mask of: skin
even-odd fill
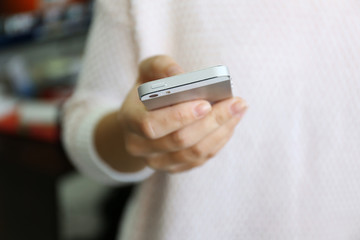
[[[173,173],[186,171],[202,165],[214,156],[229,140],[248,107],[245,101],[237,96],[211,105],[206,100],[195,100],[148,112],[138,98],[137,87],[142,83],[182,73],[181,67],[171,58],[167,56],[156,56],[144,60],[139,67],[139,76],[136,83],[127,96],[122,106],[119,110],[104,117],[97,125],[94,136],[95,147],[99,155],[109,166],[121,172],[136,172],[148,166],[154,169]]]

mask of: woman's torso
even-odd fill
[[[219,154],[202,167],[185,173],[172,175],[157,173],[140,186],[129,209],[123,234],[124,239],[282,239],[360,239],[360,140],[360,3],[354,0],[300,1],[231,0],[222,2],[201,0],[189,1],[140,1],[132,1],[132,13],[135,18],[135,33],[141,59],[158,54],[167,54],[173,57],[188,71],[214,65],[223,64],[229,67],[235,87],[233,93],[246,99],[250,107],[231,140]]]

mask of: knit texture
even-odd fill
[[[138,63],[145,58],[159,54],[171,55],[187,72],[223,63],[229,67],[234,84],[234,94],[246,98],[250,108],[230,141],[220,153],[203,166],[187,172],[173,175],[157,172],[151,175],[150,171],[140,177],[133,177],[133,181],[143,180],[131,202],[127,212],[121,239],[142,240],[174,240],[263,239],[270,240],[307,239],[311,240],[360,239],[360,13],[360,2],[355,0],[295,0],[291,1],[243,0],[212,1],[206,0],[176,1],[162,0],[100,0],[96,6],[96,16],[89,39],[84,66],[76,92],[66,106],[64,118],[64,144],[80,171],[104,182],[119,183],[131,180],[128,175],[123,179],[120,173],[104,171],[92,171],[102,160],[86,151],[92,148],[92,133],[97,121],[85,121],[91,116],[102,111],[119,108],[124,98],[136,79]]]

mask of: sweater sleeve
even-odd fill
[[[95,18],[91,28],[90,34],[87,45],[83,68],[80,74],[77,86],[73,95],[66,103],[64,107],[63,118],[63,140],[65,148],[71,160],[80,172],[99,181],[110,184],[119,184],[129,182],[143,181],[153,173],[153,169],[147,168],[135,173],[122,173],[113,169],[104,162],[98,155],[94,146],[94,140],[93,136],[94,130],[98,122],[107,114],[119,108],[128,92],[134,83],[137,71],[137,46],[133,36],[133,22],[131,16],[129,1],[101,0],[97,2],[95,9]]]

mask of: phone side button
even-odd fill
[[[158,83],[151,85],[151,88],[154,89],[162,87],[166,87],[166,84],[163,82],[159,82],[161,83]]]

